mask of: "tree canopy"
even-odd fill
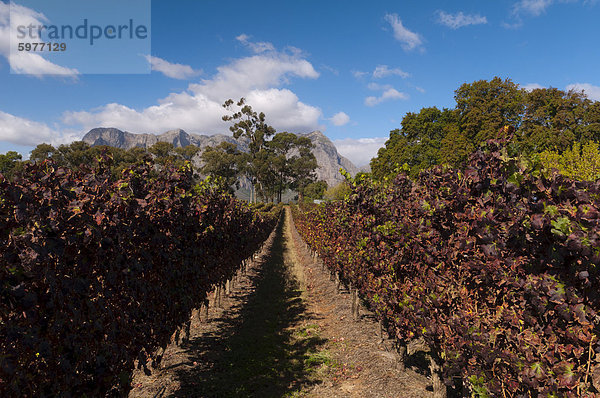
[[[316,176],[314,172],[317,167],[317,163],[312,151],[313,145],[309,138],[301,137],[289,132],[276,133],[275,129],[267,123],[265,114],[254,111],[251,106],[246,104],[245,99],[241,98],[236,104],[237,110],[233,107],[234,101],[229,99],[222,106],[232,113],[222,117],[224,121],[234,122],[230,129],[236,139],[243,137],[249,141],[249,154],[239,153],[235,162],[238,173],[246,176],[251,183],[251,201],[256,199],[256,193],[264,200],[281,201],[283,192],[287,189],[297,190],[301,196],[305,187],[316,180]]]
[[[548,150],[559,153],[568,149],[576,142],[600,141],[600,102],[590,100],[584,93],[571,90],[567,92],[553,88],[541,88],[528,91],[509,80],[496,77],[489,81],[481,80],[461,85],[455,92],[456,106],[451,109],[431,107],[421,109],[418,113],[408,112],[401,121],[401,128],[392,130],[386,144],[371,161],[371,167],[374,177],[381,179],[405,170],[414,176],[422,170],[442,163],[455,167],[464,165],[469,155],[482,143],[497,136],[499,130],[505,126],[514,128],[511,144],[512,153],[528,156]]]

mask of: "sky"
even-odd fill
[[[598,49],[600,5],[598,0],[402,1],[289,1],[137,0],[147,13],[148,46],[137,48],[123,45],[119,52],[93,47],[95,58],[80,56],[80,64],[64,54],[15,53],[10,44],[14,37],[11,21],[57,24],[77,17],[64,0],[16,1],[11,8],[6,0],[0,0],[0,154],[13,149],[26,157],[37,144],[44,142],[56,145],[81,139],[86,132],[95,127],[113,127],[134,133],[159,133],[178,128],[197,134],[229,134],[229,124],[220,119],[227,112],[221,105],[226,100],[244,97],[254,109],[266,113],[267,121],[279,131],[306,133],[319,129],[335,143],[338,151],[359,166],[367,164],[408,112],[417,112],[424,107],[454,108],[454,91],[462,84],[495,77],[508,78],[525,88],[547,87],[582,90],[592,99],[600,101],[600,53]],[[104,4],[104,24],[137,11],[123,10],[115,3],[85,0],[89,3]],[[134,72],[110,66],[132,66]],[[86,14],[92,20],[99,10]]]

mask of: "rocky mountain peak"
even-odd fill
[[[148,148],[159,141],[172,143],[176,147],[183,147],[189,145],[198,146],[202,150],[208,146],[215,146],[225,141],[237,144],[239,149],[244,152],[248,152],[248,139],[241,139],[237,140],[230,136],[218,134],[209,136],[203,135],[190,134],[181,129],[174,129],[159,135],[151,134],[136,134],[122,131],[115,128],[94,128],[85,135],[82,140],[92,146],[104,145],[127,149],[138,147]],[[333,142],[320,131],[314,131],[309,133],[300,135],[310,138],[315,146],[313,151],[319,166],[316,172],[318,178],[326,181],[329,186],[333,186],[344,180],[339,171],[340,167],[346,169],[352,176],[360,171],[352,162],[339,154]],[[200,153],[194,159],[194,163],[200,164]]]

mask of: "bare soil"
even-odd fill
[[[431,380],[426,374],[410,369],[400,370],[396,367],[398,358],[389,340],[379,335],[379,326],[371,313],[362,306],[358,320],[351,315],[351,296],[345,288],[338,289],[320,262],[312,257],[294,228],[290,210],[286,209],[285,215],[265,245],[263,250],[251,263],[246,273],[238,275],[229,296],[222,297],[219,309],[212,294],[207,318],[203,310],[193,314],[189,342],[170,345],[165,352],[161,367],[149,376],[138,370],[134,372],[130,397],[405,397],[432,397]]]

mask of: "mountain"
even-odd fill
[[[94,128],[85,135],[82,140],[92,146],[104,145],[126,149],[137,147],[147,148],[160,141],[172,143],[176,147],[181,147],[189,145],[195,145],[202,149],[208,146],[215,146],[225,141],[236,144],[241,151],[248,152],[248,140],[241,138],[237,140],[230,136],[219,134],[210,136],[190,134],[180,129],[171,130],[159,135],[151,134],[136,134],[123,131],[113,128]],[[319,131],[309,133],[299,135],[309,137],[314,145],[313,152],[317,160],[318,166],[316,173],[318,178],[326,181],[330,187],[335,185],[344,180],[338,170],[342,167],[354,176],[360,171],[351,161],[340,155],[332,141]],[[200,161],[200,153],[193,160],[197,166]]]

